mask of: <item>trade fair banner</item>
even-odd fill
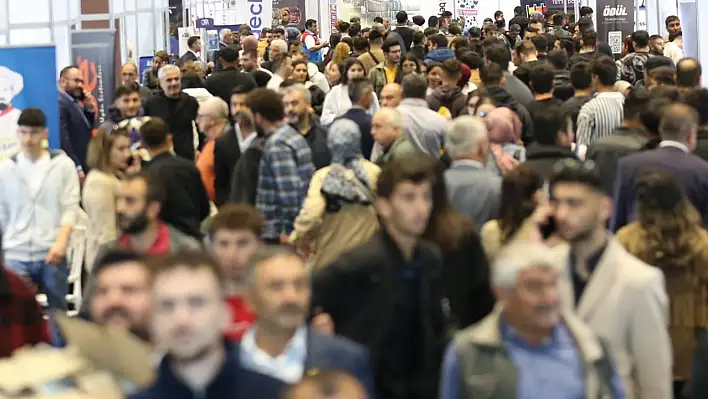
[[[272,28],[273,12],[273,0],[236,0],[234,6],[229,5],[229,9],[223,10],[224,15],[222,19],[224,25],[232,25],[247,24],[251,29],[251,31],[258,40],[260,40],[261,32],[264,27]],[[302,14],[304,14],[304,5],[302,9]]]
[[[17,121],[23,109],[30,108],[40,108],[46,115],[49,134],[48,143],[50,148],[60,148],[59,118],[55,46],[14,47],[0,47],[0,159],[8,158],[19,150],[19,142],[17,134]]]
[[[306,19],[305,16],[305,0],[272,0],[273,18],[272,25],[277,26],[281,25],[284,27],[295,27],[301,30],[304,29]]]
[[[595,14],[597,21],[598,40],[608,43],[612,50],[613,54],[621,54],[622,50],[622,41],[624,37],[630,35],[634,31],[635,23],[635,17],[634,0],[597,0],[597,6]]]
[[[75,64],[83,74],[85,90],[91,92],[96,110],[96,119],[99,125],[107,119],[107,112],[113,102],[117,80],[115,67],[116,63],[116,55],[115,30],[109,29],[105,30],[72,31],[72,57]]]

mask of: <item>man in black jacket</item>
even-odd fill
[[[219,59],[222,67],[220,71],[212,74],[206,81],[205,88],[213,95],[222,98],[228,104],[230,101],[232,91],[236,86],[247,87],[251,90],[256,88],[256,83],[253,77],[247,73],[241,72],[237,69],[239,61],[239,54],[236,49],[229,47],[225,47],[219,51]]]
[[[158,118],[152,118],[141,125],[140,131],[143,145],[151,155],[151,160],[146,167],[146,173],[153,175],[162,183],[168,195],[161,208],[160,219],[188,235],[200,239],[202,235],[200,229],[201,223],[210,215],[210,205],[208,196],[199,172],[193,162],[176,156],[170,152],[172,137],[165,122]]]
[[[498,107],[506,107],[515,112],[520,119],[523,125],[522,132],[522,139],[525,145],[529,144],[533,141],[534,133],[534,125],[530,114],[526,107],[519,103],[503,86],[506,79],[503,71],[499,65],[491,62],[480,70],[480,78],[483,85]]]
[[[572,152],[571,147],[573,140],[573,129],[570,115],[561,111],[560,107],[541,107],[534,116],[534,124],[535,142],[528,146],[526,154],[526,163],[534,167],[541,176],[547,179],[552,175],[554,165],[559,161],[565,159],[577,159],[576,155]]]
[[[199,106],[197,100],[181,91],[181,73],[178,67],[171,65],[166,65],[159,70],[158,75],[162,92],[157,94],[144,105],[144,112],[146,116],[159,117],[168,125],[167,129],[171,133],[175,153],[179,156],[195,162],[195,149],[202,140],[197,134],[195,123]]]
[[[421,162],[420,157],[406,156],[392,161],[384,167],[377,183],[377,198],[375,203],[383,228],[367,242],[345,254],[331,266],[317,271],[313,277],[313,307],[329,315],[337,333],[365,345],[369,350],[376,369],[377,397],[389,399],[427,399],[437,397],[437,386],[443,346],[447,340],[447,324],[443,308],[441,271],[442,261],[438,247],[419,239],[427,227],[432,209],[432,180],[435,176],[432,162]]]
[[[403,40],[405,47],[404,51],[410,50],[413,40],[414,30],[407,26],[408,14],[404,11],[399,11],[396,15],[396,23],[395,32],[399,34]]]
[[[693,151],[694,154],[707,161],[708,161],[708,89],[702,88],[695,88],[683,93],[682,102],[694,108],[699,115],[699,125],[697,135],[697,140],[696,147]]]

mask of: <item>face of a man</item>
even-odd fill
[[[245,72],[251,72],[256,69],[256,59],[249,53],[243,53],[240,58],[241,65]]]
[[[543,23],[539,21],[540,22],[534,22],[529,24],[529,26],[537,30],[537,32],[542,33],[544,32],[544,28]]]
[[[551,200],[558,233],[561,237],[571,243],[587,239],[599,226],[604,224],[610,213],[610,200],[599,193],[580,183],[570,183],[561,182],[553,186]]]
[[[242,94],[232,94],[230,101],[230,107],[231,115],[236,115],[245,108],[245,103],[247,95],[246,92]]]
[[[163,348],[177,361],[188,364],[202,359],[220,345],[228,323],[229,314],[223,302],[221,286],[212,272],[206,266],[195,270],[185,267],[179,267],[168,272],[157,275],[152,285],[153,311],[151,322],[151,332],[156,346]]]
[[[290,122],[293,123],[298,122],[300,118],[308,113],[309,104],[307,104],[304,94],[299,91],[292,91],[284,96],[283,101],[285,113]]]
[[[202,45],[201,40],[197,40],[194,44],[192,48],[193,51],[198,53],[199,52],[201,51]]]
[[[227,29],[224,33],[223,38],[223,43],[229,45],[233,43],[233,38],[232,31]]]
[[[432,187],[430,182],[415,183],[409,181],[405,181],[398,184],[390,198],[378,198],[376,204],[376,208],[389,226],[401,234],[411,237],[420,237],[426,229],[429,220],[433,205],[432,198]]]
[[[160,79],[160,84],[164,92],[167,97],[176,98],[179,94],[181,90],[181,74],[180,69],[172,68],[167,71],[164,74]]]
[[[402,93],[399,85],[394,84],[390,84],[383,87],[381,94],[381,105],[384,107],[396,108],[399,105],[402,99]]]
[[[138,76],[138,71],[136,66],[132,64],[127,64],[122,67],[121,72],[121,76],[123,84],[132,84],[136,83]]]
[[[675,34],[681,31],[682,29],[680,20],[677,19],[672,21],[668,23],[667,29],[670,34]]]
[[[662,38],[657,38],[655,39],[650,41],[650,49],[652,53],[663,55],[664,47],[664,39]]]
[[[116,205],[116,210],[118,225],[123,232],[130,234],[136,234],[145,231],[150,222],[156,220],[157,215],[152,206],[148,206],[146,199],[147,191],[147,187],[145,181],[141,179],[134,179],[120,182]]]
[[[284,35],[282,33],[276,32],[278,33],[273,33],[273,40],[282,40],[284,39]]]
[[[44,140],[46,140],[48,136],[48,129],[28,126],[18,126],[17,133],[21,147],[25,152],[36,153],[40,151],[43,147]]]
[[[375,113],[372,119],[372,125],[371,132],[374,139],[385,148],[390,147],[393,142],[398,138],[398,130],[389,123],[389,119],[387,115],[380,113]]]
[[[503,297],[507,312],[513,313],[515,318],[525,325],[531,331],[547,330],[552,328],[560,321],[559,300],[558,273],[551,267],[539,267],[522,270],[519,275],[513,294]]]
[[[117,98],[114,104],[119,111],[122,116],[130,118],[137,116],[139,112],[142,105],[142,101],[139,93],[131,93]]]
[[[149,273],[145,265],[136,261],[130,261],[108,266],[97,275],[95,294],[91,302],[90,312],[92,320],[100,325],[115,326],[130,330],[143,338],[147,338],[147,333],[151,308],[151,296],[149,282]]]
[[[258,319],[259,325],[264,323],[272,329],[291,332],[295,330],[304,322],[309,310],[311,295],[311,289],[308,271],[303,261],[293,255],[280,255],[260,263],[255,270],[247,292],[248,299]]]
[[[65,77],[61,79],[64,87],[64,91],[71,96],[75,98],[79,98],[83,95],[84,87],[84,78],[82,74],[78,68],[71,68],[65,73]]]
[[[260,242],[256,234],[249,230],[232,230],[222,229],[215,232],[211,240],[212,249],[216,258],[222,267],[227,278],[233,281],[241,282],[245,279],[248,268],[248,262],[258,249]]]
[[[311,28],[310,29],[313,34],[317,35],[318,33],[318,25],[317,23],[313,23]]]
[[[387,60],[389,63],[398,65],[400,61],[401,55],[401,47],[399,46],[391,46],[389,49],[389,53],[386,54]]]
[[[266,33],[265,38],[267,42],[267,43],[271,43],[271,42],[273,39],[273,33],[269,32],[270,33]]]
[[[384,18],[383,23],[383,25],[386,31],[388,31],[390,28],[390,20],[388,18]]]

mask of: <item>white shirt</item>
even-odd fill
[[[685,153],[691,153],[691,152],[683,143],[671,140],[662,140],[659,144],[660,149],[661,148],[668,147],[672,147],[677,148],[681,150]]]
[[[283,82],[283,78],[278,75],[274,74],[268,82],[266,88],[279,92],[280,86]]]
[[[245,150],[249,148],[251,144],[257,136],[257,134],[255,131],[251,133],[246,137],[244,139],[240,134],[238,135],[239,145],[241,153],[242,155],[245,151]]]
[[[274,358],[259,348],[255,341],[255,333],[258,326],[254,326],[245,333],[241,341],[240,350],[240,364],[245,368],[277,379],[289,384],[295,384],[301,380],[305,371],[305,363],[307,356],[307,327],[300,326],[281,354]]]
[[[50,164],[50,154],[46,152],[34,162],[25,156],[24,153],[19,153],[17,159],[18,171],[22,179],[27,185],[29,189],[31,197],[36,197],[37,193],[49,170]]]
[[[665,56],[673,60],[675,64],[683,58],[684,58],[683,50],[674,42],[666,42],[664,49],[664,56]]]

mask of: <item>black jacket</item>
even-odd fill
[[[424,46],[412,46],[410,50],[411,53],[416,56],[421,63],[425,60],[426,55],[426,51]]]
[[[414,31],[412,28],[405,26],[398,26],[396,27],[395,28],[395,32],[399,34],[403,40],[403,41],[405,45],[405,49],[406,51],[411,48]]]
[[[326,95],[323,90],[316,85],[312,84],[308,89],[310,93],[311,97],[311,105],[315,112],[317,116],[321,116],[324,102]]]
[[[600,174],[602,178],[604,188],[607,194],[612,195],[614,191],[614,186],[620,158],[625,156],[645,149],[650,140],[642,130],[619,127],[613,135],[601,138],[597,140],[588,147],[586,154],[586,159],[594,161],[599,167]]]
[[[327,138],[328,130],[320,124],[319,119],[316,115],[312,115],[311,126],[309,131],[303,136],[307,141],[312,153],[312,160],[316,170],[328,166],[331,162],[331,155],[327,143]],[[297,124],[290,124],[295,130],[299,131]]]
[[[158,117],[162,119],[167,123],[173,138],[174,151],[178,155],[194,162],[195,158],[194,139],[194,129],[198,108],[199,106],[197,100],[187,94],[182,92],[177,100],[170,99],[165,96],[164,92],[160,92],[148,101],[144,107],[145,116]]]
[[[400,328],[400,315],[395,312],[397,302],[401,301],[402,282],[400,275],[403,271],[406,263],[400,250],[383,228],[364,244],[344,254],[332,266],[316,271],[313,277],[312,304],[314,309],[320,308],[332,317],[337,333],[369,348],[376,375],[378,397],[388,399],[437,398],[437,387],[443,351],[448,339],[447,323],[443,309],[442,259],[439,251],[435,245],[423,241],[417,246],[415,259],[420,275],[420,290],[417,300],[410,304],[417,309],[417,323],[421,328],[413,333],[418,335],[417,352],[407,354],[417,366],[408,376],[401,375],[400,370],[381,366],[381,362],[391,358],[392,353],[399,353],[405,345],[404,340],[395,341],[398,345],[391,345],[389,330]]]
[[[708,130],[699,129],[697,133],[697,143],[696,147],[693,152],[694,154],[707,161],[708,161]]]
[[[228,104],[230,104],[231,92],[235,87],[240,86],[246,87],[249,91],[257,87],[255,80],[250,74],[242,72],[229,68],[214,73],[206,80],[205,87],[211,94],[222,99]]]
[[[372,121],[372,117],[364,110],[360,108],[354,107],[344,113],[340,118],[349,119],[358,125],[361,133],[361,144],[362,154],[366,159],[370,159],[374,143],[374,139],[371,133]]]
[[[539,59],[534,61],[530,61],[521,63],[518,68],[514,70],[513,75],[523,82],[526,86],[530,88],[530,75],[533,68],[540,63],[543,63]]]
[[[171,225],[187,235],[200,239],[202,235],[200,228],[202,221],[210,215],[210,205],[208,196],[199,172],[194,163],[173,155],[167,151],[154,157],[146,166],[147,173],[153,174],[162,185],[166,193],[166,199],[162,206],[160,217],[163,221]]]
[[[550,178],[552,174],[553,168],[556,162],[565,159],[577,159],[577,156],[572,152],[570,148],[557,146],[543,145],[536,143],[534,143],[527,147],[526,156],[526,164],[533,166],[540,175],[544,178]]]
[[[259,172],[259,167],[267,137],[256,137],[249,147],[242,153],[235,165],[230,186],[229,203],[241,203],[255,205],[255,200],[256,196]]]
[[[214,154],[214,167],[215,177],[214,181],[215,195],[215,205],[219,206],[227,202],[231,187],[233,172],[236,165],[241,155],[238,136],[238,132],[232,126],[229,130],[215,139]]]
[[[497,86],[491,86],[486,88],[489,94],[494,100],[498,107],[505,107],[510,109],[518,115],[523,125],[522,132],[522,140],[527,147],[534,139],[534,127],[532,118],[528,110],[513,97],[504,88]]]

